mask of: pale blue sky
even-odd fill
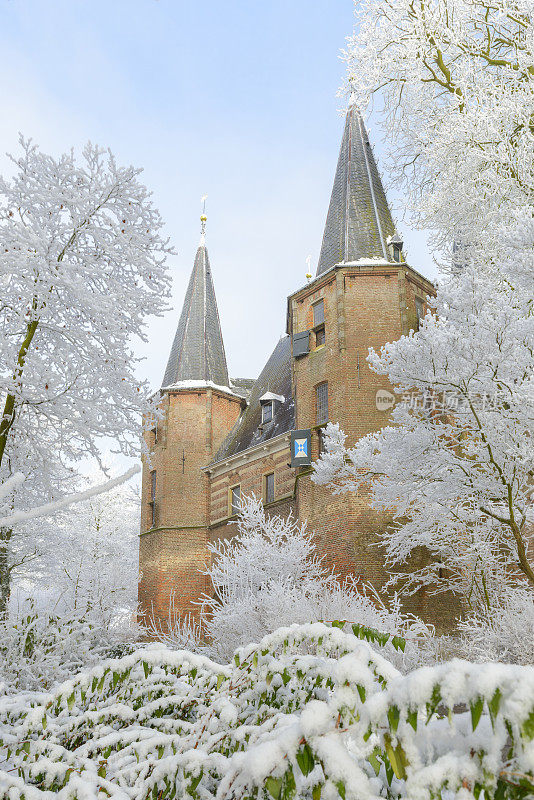
[[[137,348],[146,359],[138,373],[157,388],[160,384],[199,238],[200,196],[208,193],[208,244],[230,372],[233,376],[256,377],[285,327],[286,296],[304,283],[308,253],[315,271],[342,131],[341,100],[335,96],[345,70],[338,54],[353,26],[352,0],[270,0],[266,2],[207,0],[0,0],[0,50],[2,55],[0,137],[0,171],[8,169],[4,151],[15,151],[19,129],[53,154],[90,140],[111,148],[119,161],[145,167],[144,180],[152,191],[178,255],[171,259],[174,310],[150,324],[150,343]],[[412,232],[396,210],[411,264],[428,276],[436,275],[423,235]],[[382,152],[379,129],[371,118],[368,129],[379,160]]]

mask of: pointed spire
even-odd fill
[[[229,378],[214,288],[207,249],[205,245],[205,230],[206,216],[204,207],[201,219],[201,237],[177,329],[163,380],[163,388],[184,381],[210,381],[220,386],[229,386]]]
[[[323,273],[335,264],[363,259],[384,259],[390,261],[391,256],[388,250],[388,238],[394,234],[395,228],[362,117],[356,104],[356,95],[351,93],[348,106],[344,130],[316,275]]]

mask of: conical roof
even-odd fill
[[[215,294],[210,267],[208,252],[202,237],[196,256],[185,299],[163,380],[163,387],[186,381],[210,382],[222,386],[229,386],[228,372]]]
[[[321,274],[336,264],[375,258],[392,260],[388,251],[388,238],[394,234],[395,228],[362,117],[352,97],[347,114],[330,203],[323,238],[317,274]]]

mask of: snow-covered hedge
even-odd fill
[[[401,797],[525,797],[534,790],[534,668],[499,664],[476,665],[458,660],[402,675],[378,651],[389,636],[374,635],[365,629],[315,623],[279,629],[256,644],[238,650],[231,665],[222,666],[201,655],[152,647],[102,664],[61,685],[54,693],[34,698],[6,697],[0,702],[0,739],[7,765],[0,775],[0,796],[12,800],[44,800],[58,794],[61,798],[168,799],[172,798],[263,800]],[[395,645],[402,649],[404,642],[396,638]]]
[[[117,610],[112,626],[97,609],[70,610],[58,615],[37,609],[33,602],[29,601],[15,614],[6,619],[0,615],[0,695],[26,691],[48,690],[81,670],[95,665],[110,657],[117,657],[130,652],[140,645],[134,643],[139,634],[139,628],[131,619],[131,613],[128,608],[120,615]]]

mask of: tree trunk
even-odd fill
[[[9,564],[9,544],[12,533],[12,528],[0,528],[0,619],[7,614],[11,587],[11,570]]]

